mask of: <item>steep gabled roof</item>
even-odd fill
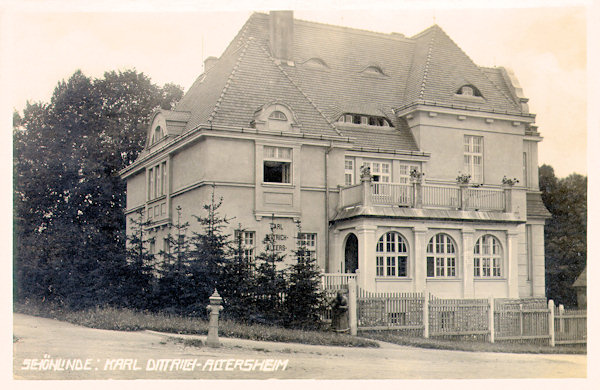
[[[498,68],[480,68],[436,25],[411,38],[406,38],[399,34],[386,34],[293,19],[293,63],[281,63],[272,58],[269,25],[271,16],[255,12],[232,41],[218,61],[196,81],[176,107],[177,111],[191,111],[191,117],[185,129],[190,130],[201,124],[215,124],[240,127],[248,127],[257,109],[270,102],[279,101],[285,103],[296,112],[300,125],[300,131],[312,134],[351,136],[357,148],[386,149],[417,151],[418,147],[410,131],[395,116],[394,109],[414,103],[436,103],[475,107],[479,110],[525,114],[526,110],[505,72]],[[359,128],[335,124],[342,113],[384,116],[394,124],[394,128]],[[474,85],[483,94],[482,98],[466,99],[455,94],[462,85]]]
[[[485,110],[506,111],[520,114],[521,108],[508,92],[506,86],[495,84],[489,76],[490,70],[485,71],[474,63],[449,37],[439,26],[435,25],[412,38],[416,41],[416,48],[410,75],[403,101],[403,106],[420,100],[446,104],[459,104],[475,106]],[[455,93],[463,85],[475,85],[484,97],[479,102],[463,102]]]

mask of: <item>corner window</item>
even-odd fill
[[[268,183],[291,183],[292,153],[292,148],[282,148],[280,147],[264,146],[263,169],[263,182]]]
[[[381,236],[376,246],[376,276],[385,277],[407,277],[407,272],[408,254],[406,242],[403,236],[395,232],[388,232]]]
[[[456,246],[450,236],[444,233],[440,233],[432,237],[427,246],[427,277],[457,277],[456,254]]]
[[[483,183],[483,136],[464,135],[464,171],[471,176],[471,181],[474,183]]]
[[[315,233],[299,233],[299,244],[305,246],[306,250],[310,256],[310,257],[314,259],[316,258],[317,242],[317,234]]]
[[[498,239],[491,235],[485,235],[480,238],[477,241],[474,248],[474,277],[502,277],[502,250]]]

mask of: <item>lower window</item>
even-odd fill
[[[408,275],[408,252],[406,242],[403,236],[395,232],[388,232],[381,236],[376,246],[376,276],[405,277]]]

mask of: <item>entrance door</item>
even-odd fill
[[[355,273],[358,266],[358,242],[357,238],[354,234],[350,233],[346,238],[345,251],[345,273]]]

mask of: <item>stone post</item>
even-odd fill
[[[371,206],[372,202],[372,176],[368,168],[363,168],[361,174],[361,183],[362,189],[361,187],[362,197],[362,205],[366,207]]]
[[[462,210],[467,210],[468,208],[468,184],[461,184],[463,183],[459,184],[459,209]]]
[[[413,183],[414,198],[413,201],[413,207],[418,209],[422,208],[423,202],[423,190],[422,181],[420,180],[415,180]]]
[[[513,207],[514,202],[512,201],[513,195],[513,189],[512,185],[503,185],[504,195],[505,206],[505,210],[503,210],[507,213],[511,213],[514,212]]]
[[[210,312],[209,327],[208,335],[206,343],[208,346],[217,348],[220,347],[220,344],[218,336],[218,326],[219,312],[224,308],[221,306],[222,300],[216,289],[215,289],[214,293],[209,297],[209,304],[206,309]]]

